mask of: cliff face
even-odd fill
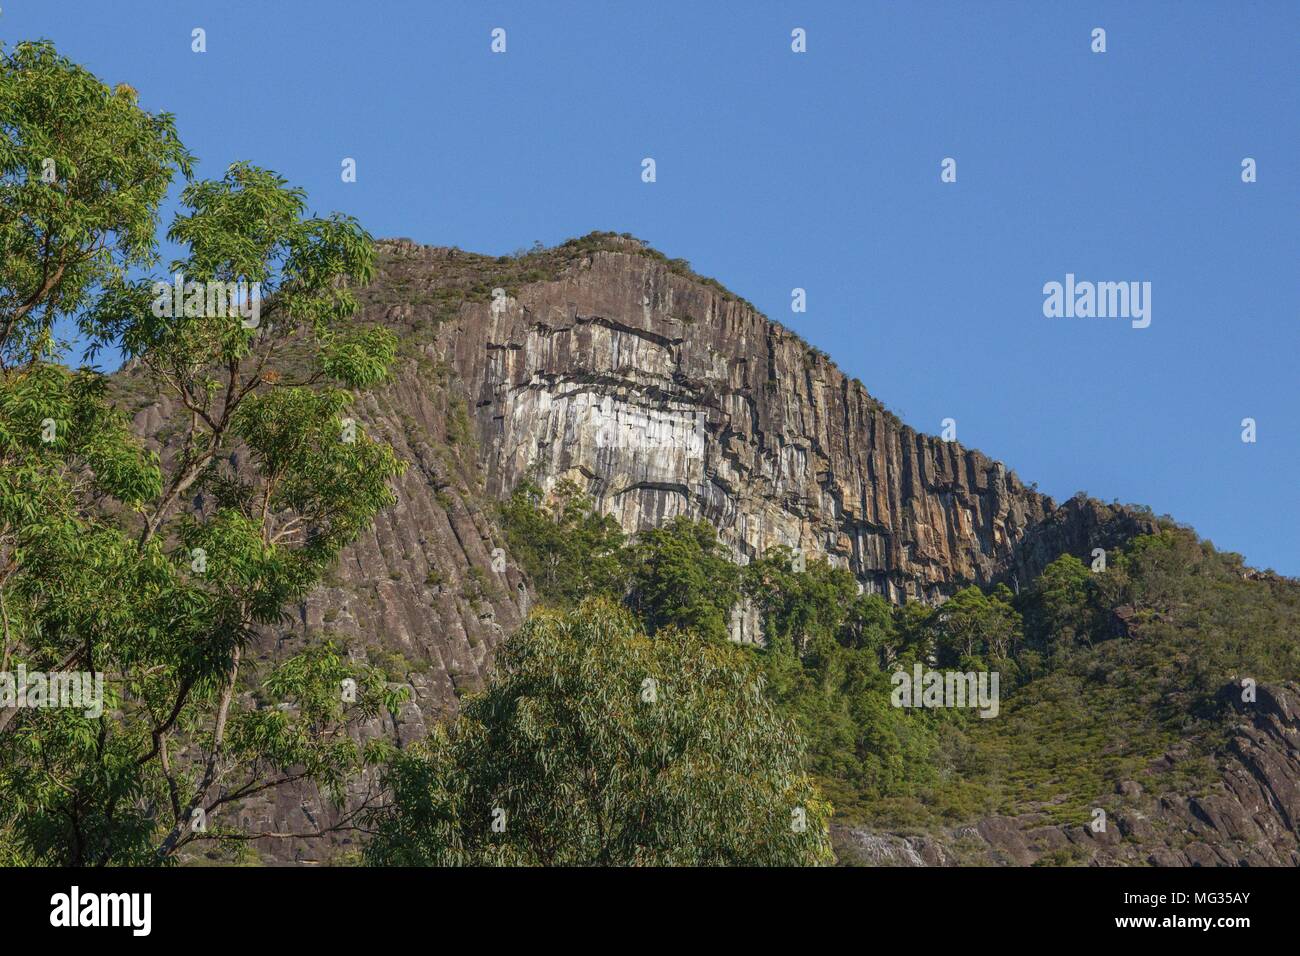
[[[360,740],[386,737],[402,746],[423,739],[436,722],[455,716],[460,695],[482,689],[497,647],[524,622],[531,600],[523,575],[500,546],[491,502],[485,497],[469,436],[458,429],[448,369],[430,360],[427,344],[407,348],[392,380],[352,410],[368,433],[390,444],[408,466],[396,487],[398,504],[380,513],[371,528],[346,550],[325,581],[279,625],[264,629],[252,650],[254,667],[262,667],[301,651],[309,643],[331,640],[353,657],[380,666],[412,693],[395,718],[386,715],[358,728]],[[378,794],[376,774],[368,773],[350,785],[348,807],[340,813],[313,784],[282,787],[241,803],[235,812],[244,831],[306,833],[339,823],[343,813],[362,806]],[[358,849],[347,832],[330,838],[260,839],[253,848],[264,863],[308,864],[331,860]],[[148,391],[135,407],[134,426],[160,454],[170,455],[169,433],[177,407]],[[129,372],[117,384],[129,393],[132,377]]]
[[[501,496],[528,477],[548,488],[564,478],[575,481],[631,533],[680,515],[708,519],[742,562],[780,545],[852,570],[864,588],[897,602],[919,599],[935,603],[965,584],[1028,580],[1065,549],[1083,553],[1154,525],[1142,517],[1076,501],[1061,509],[980,452],[916,432],[903,424],[819,352],[723,290],[643,253],[637,242],[624,239],[622,248],[597,250],[574,262],[554,280],[529,284],[487,302],[467,303],[438,338],[468,393],[490,494]],[[445,251],[403,246],[404,267],[436,269]],[[738,620],[736,637],[749,637],[752,622]]]
[[[507,558],[493,569],[492,504],[527,479],[549,489],[565,478],[580,485],[631,534],[680,515],[709,520],[742,563],[778,546],[852,570],[863,588],[894,601],[939,601],[966,584],[1025,583],[1065,551],[1084,557],[1156,528],[1148,516],[1077,497],[1060,506],[1022,484],[999,460],[908,428],[822,354],[730,293],[630,239],[605,236],[519,273],[521,259],[498,259],[398,240],[380,241],[378,280],[360,293],[361,322],[381,322],[399,331],[403,345],[394,379],[355,414],[411,465],[398,490],[400,500],[345,556],[332,587],[320,591],[299,613],[303,629],[377,641],[430,664],[429,693],[443,713],[453,712],[458,691],[479,685],[494,646],[527,614],[527,586]],[[136,427],[166,452],[166,423],[174,413],[165,398],[137,406]],[[750,620],[734,636],[749,638]]]
[[[901,423],[822,355],[742,302],[634,251],[597,251],[556,280],[524,286],[515,295],[467,305],[440,338],[473,403],[473,419],[490,492],[500,496],[531,475],[545,487],[565,478],[578,482],[630,532],[681,514],[708,519],[743,561],[779,544],[851,569],[864,587],[895,600],[936,600],[964,583],[986,583],[1017,569],[1014,551],[1029,529],[1055,512],[1053,501],[1028,489],[1002,465],[973,450],[917,433]]]

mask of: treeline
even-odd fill
[[[1295,583],[1247,581],[1239,556],[1222,553],[1173,524],[1110,555],[1105,571],[1094,572],[1074,555],[1063,555],[1018,596],[1004,586],[964,588],[939,607],[914,602],[895,607],[875,594],[859,594],[853,574],[819,559],[796,571],[792,553],[779,547],[743,567],[734,564],[709,523],[681,518],[630,539],[571,484],[561,483],[546,497],[532,484],[519,488],[501,510],[508,543],[547,605],[564,608],[596,595],[625,606],[651,632],[680,627],[720,641],[729,635],[732,607],[748,599],[760,615],[765,645],[747,649],[760,662],[768,692],[799,728],[820,785],[842,815],[899,825],[962,821],[976,814],[1050,803],[1052,815],[1073,820],[1115,779],[1197,732],[1207,755],[1215,742],[1216,692],[1233,676],[1250,670],[1259,680],[1300,675],[1294,627],[1299,620]],[[899,709],[890,704],[890,675],[918,663],[943,670],[998,672],[1003,712],[998,720],[980,720],[970,709]]]

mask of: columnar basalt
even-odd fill
[[[575,480],[631,533],[681,514],[708,519],[742,562],[779,544],[851,569],[866,588],[897,602],[916,599],[936,602],[964,584],[1020,579],[1040,569],[1047,552],[1016,556],[1028,531],[1060,511],[1052,500],[1025,487],[1000,461],[906,427],[823,355],[740,300],[635,250],[596,250],[552,281],[533,283],[491,301],[467,303],[439,337],[468,392],[490,493],[500,496],[528,477],[547,487],[563,479]],[[1063,511],[1061,541],[1080,546],[1090,543]]]

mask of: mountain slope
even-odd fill
[[[1257,706],[1243,703],[1237,685],[1225,685],[1222,697],[1233,709],[1227,725],[1228,740],[1214,752],[1214,779],[1179,788],[1150,790],[1135,778],[1118,781],[1110,792],[1096,794],[1095,801],[1107,817],[1091,817],[1087,823],[1059,824],[1041,810],[983,817],[970,824],[910,835],[842,823],[832,829],[840,861],[860,865],[911,866],[1072,864],[1182,866],[1298,866],[1300,858],[1300,685],[1289,683],[1259,686]],[[1145,778],[1196,763],[1187,746],[1172,748],[1138,776]]]
[[[781,545],[851,571],[862,589],[890,600],[937,603],[967,584],[1025,586],[1062,553],[1089,560],[1094,547],[1114,549],[1159,527],[1149,513],[1077,497],[1060,505],[1026,486],[999,461],[912,430],[816,350],[711,280],[627,237],[597,233],[554,248],[495,258],[397,240],[379,241],[378,280],[360,293],[360,323],[383,323],[399,331],[402,344],[396,375],[356,416],[411,464],[398,489],[400,501],[344,557],[331,582],[298,609],[293,622],[264,635],[259,654],[266,661],[305,641],[331,638],[388,667],[413,688],[413,699],[394,720],[375,721],[364,733],[408,742],[456,711],[458,695],[480,688],[496,649],[522,621],[535,599],[495,523],[495,503],[525,480],[550,488],[571,480],[631,534],[681,515],[707,519],[741,563]],[[935,862],[974,859],[1026,863],[1063,851],[1079,836],[1077,824],[1036,817],[1040,810],[1021,808],[957,830],[909,838],[860,826],[837,831],[844,857],[886,863],[892,854]],[[1218,862],[1285,860],[1293,851],[1296,820],[1285,781],[1295,777],[1295,723],[1288,717],[1262,727],[1255,717],[1255,745],[1282,784],[1231,790],[1237,804],[1181,798],[1187,815],[1213,816],[1247,840],[1244,814],[1261,833],[1280,833],[1268,857],[1233,851]],[[240,811],[252,823],[297,833],[336,818],[316,793],[297,791]],[[1183,817],[1167,813],[1166,824],[1149,833],[1132,823],[1141,852],[1086,857],[1109,862],[1200,862],[1172,836]],[[129,370],[118,383],[140,429],[166,453],[171,408],[135,388]],[[313,862],[349,852],[347,837],[262,842],[257,851],[271,862]],[[760,641],[761,623],[754,608],[743,604],[733,617],[732,638]],[[1223,786],[1260,774],[1224,766]],[[354,805],[374,792],[369,777],[353,790]],[[1140,799],[1128,810],[1152,816]]]

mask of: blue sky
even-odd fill
[[[1300,413],[1297,310],[1300,3],[1291,2],[957,3],[453,2],[5,0],[0,25],[3,40],[45,38],[111,83],[130,82],[146,109],[173,111],[204,176],[218,176],[236,158],[272,168],[309,190],[314,210],[353,213],[373,233],[497,254],[600,230],[629,231],[720,281],[821,348],[913,426],[935,433],[952,416],[962,444],[980,448],[1060,500],[1081,489],[1100,498],[1147,503],[1260,566],[1300,575]],[[1083,280],[1152,282],[1152,323],[1044,317],[1042,286],[1069,273]],[[791,288],[807,289],[808,312],[791,314]],[[944,157],[957,159],[957,183],[939,182]],[[1241,442],[1242,418],[1257,419],[1258,442]],[[506,29],[507,53],[490,52],[492,28]],[[790,51],[793,28],[807,30],[807,54]],[[1242,158],[1257,160],[1258,182],[1241,182]],[[342,158],[356,158],[357,183],[341,182]],[[641,159],[656,159],[657,183],[641,182]],[[1090,51],[1093,28],[1106,29],[1106,53]],[[191,52],[193,28],[206,30],[207,53]]]

